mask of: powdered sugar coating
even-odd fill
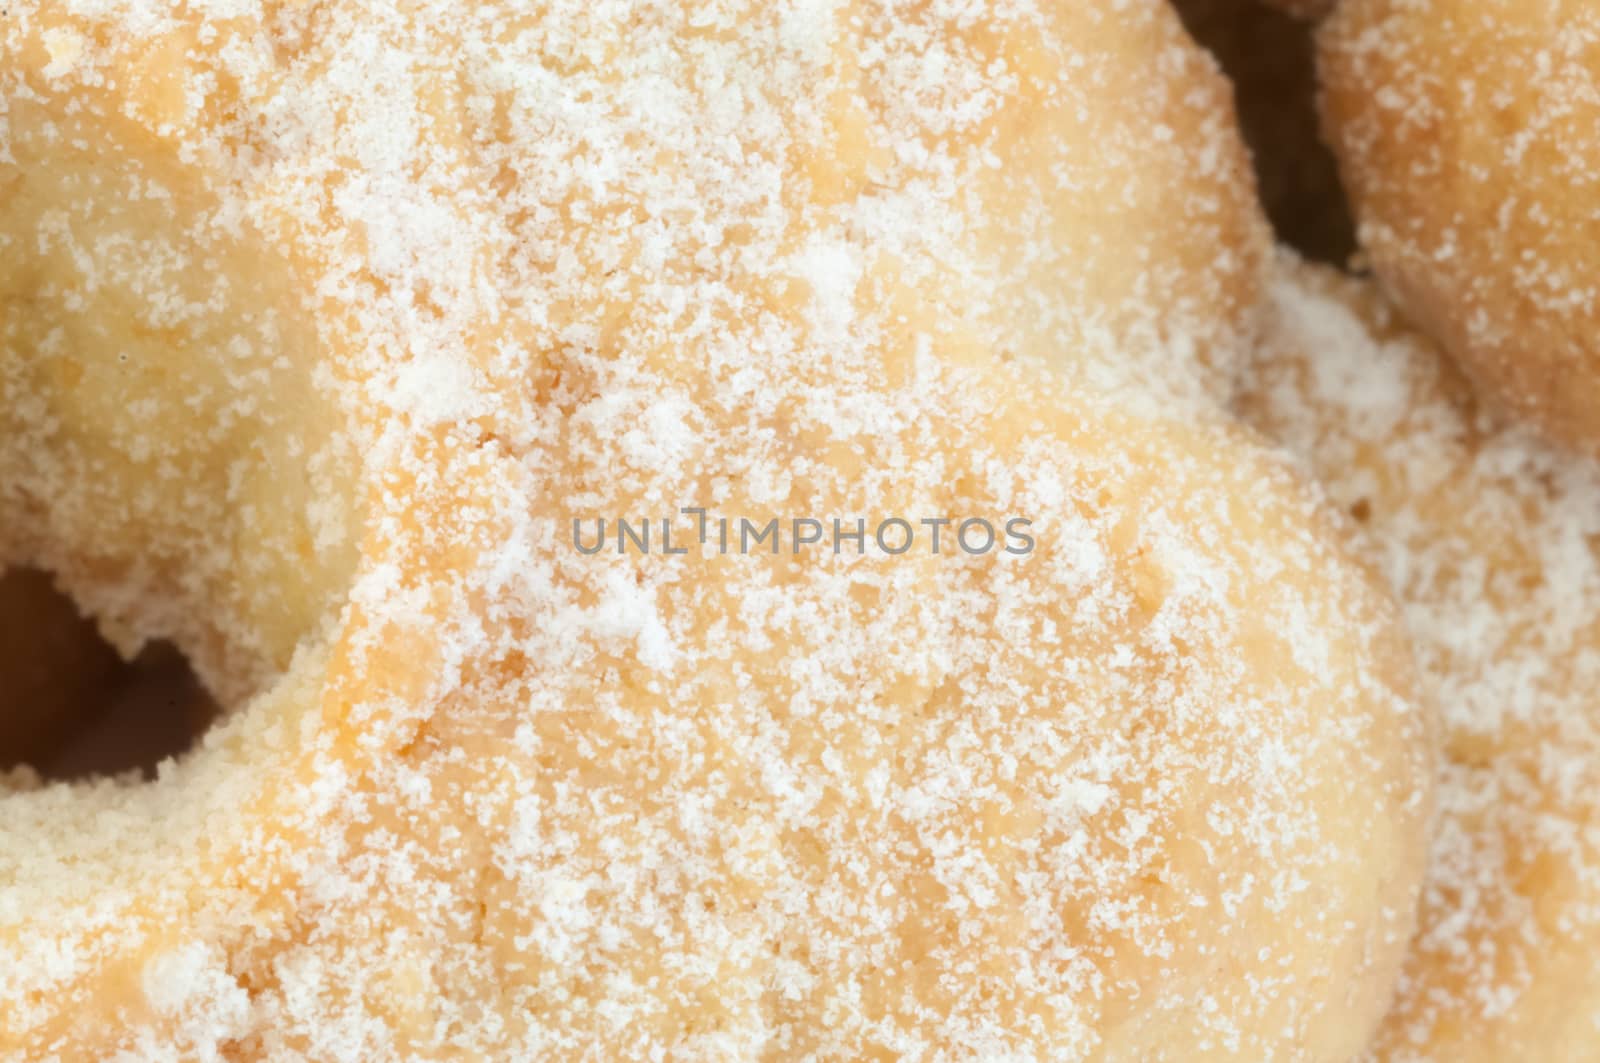
[[[587,3],[545,5],[207,4],[203,16],[82,2],[10,5],[0,40],[7,171],[0,171],[5,346],[4,557],[45,562],[128,639],[173,637],[238,710],[155,783],[44,787],[17,777],[0,823],[0,1047],[27,1059],[728,1058],[1258,1058],[1286,1045],[1331,1059],[1354,1051],[1378,1017],[1409,929],[1432,771],[1408,654],[1388,601],[1348,559],[1300,481],[1197,399],[1188,381],[1211,311],[1173,338],[1157,328],[1202,313],[1206,270],[1138,260],[1139,289],[1043,292],[1078,221],[1097,264],[1119,255],[1076,205],[1035,247],[1004,194],[1076,173],[1048,136],[988,178],[990,133],[1049,92],[1098,108],[1073,78],[1114,55],[1174,79],[1127,116],[1181,139],[1158,109],[1208,85],[1162,4],[1027,7]],[[582,554],[567,539],[574,518],[666,516],[689,504],[744,516],[1027,516],[1039,537],[1032,555]],[[1190,208],[1212,265],[1217,206],[1200,195]],[[1063,25],[1095,29],[1118,48],[1077,54]],[[1101,339],[1047,372],[1033,363],[1091,331]],[[1201,140],[1197,173],[1233,173]],[[1176,296],[1169,319],[1144,300]]]
[[[1600,454],[1600,351],[1595,342],[1597,315],[1596,203],[1600,201],[1595,125],[1600,118],[1600,90],[1594,57],[1600,44],[1600,11],[1585,2],[1498,0],[1345,0],[1320,32],[1324,125],[1340,161],[1360,226],[1360,239],[1392,299],[1458,360],[1497,408],[1528,421],[1556,443]]]
[[[1369,555],[1398,591],[1445,728],[1439,816],[1418,931],[1395,1009],[1373,1051],[1376,1058],[1395,1060],[1582,1059],[1600,1035],[1600,986],[1591,956],[1600,925],[1600,850],[1596,835],[1600,729],[1600,466],[1556,451],[1483,411],[1452,366],[1366,283],[1288,262],[1277,286],[1261,361],[1248,376],[1244,410],[1320,476],[1335,503],[1357,515]]]

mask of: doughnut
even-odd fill
[[[1313,260],[1343,265],[1355,251],[1354,229],[1333,155],[1321,139],[1317,126],[1314,34],[1310,25],[1258,0],[1175,0],[1175,6],[1193,37],[1213,52],[1234,84],[1241,129],[1254,160],[1261,199],[1278,238]]]
[[[170,641],[222,709],[194,749],[143,779],[18,782],[0,799],[0,1056],[33,1060],[1196,1058],[1351,1058],[1380,1022],[1413,931],[1435,772],[1432,721],[1396,606],[1299,474],[1217,407],[1141,380],[1161,358],[1175,378],[1207,365],[1201,327],[1154,346],[1123,316],[1165,296],[1190,309],[1245,256],[1210,245],[1193,289],[1147,292],[1075,200],[1035,240],[1070,232],[1107,274],[1076,289],[1056,284],[1065,263],[997,240],[1037,205],[999,191],[1047,188],[1050,137],[999,137],[1031,94],[1084,75],[1078,55],[1147,42],[1178,72],[1194,61],[1149,5],[1049,11],[770,5],[366,5],[298,2],[130,8],[12,0],[0,36],[0,560],[47,569],[124,654]],[[1083,358],[1051,344],[1073,336],[1051,299],[1082,300]]]
[[[1321,30],[1319,68],[1324,83],[1323,116],[1359,221],[1361,242],[1386,290],[1400,308],[1450,353],[1497,408],[1530,422],[1555,443],[1593,453],[1600,450],[1600,351],[1591,279],[1597,265],[1592,219],[1596,202],[1594,128],[1600,117],[1596,76],[1586,50],[1600,33],[1600,12],[1584,3],[1518,3],[1511,0],[1345,0]]]
[[[1600,556],[1600,464],[1538,440],[1532,430],[1484,407],[1453,363],[1383,300],[1373,283],[1288,261],[1276,286],[1259,362],[1250,366],[1241,404],[1254,423],[1279,440],[1322,480],[1332,501],[1353,515],[1370,562],[1386,574],[1403,604],[1427,684],[1442,712],[1444,761],[1438,789],[1439,815],[1417,929],[1395,1004],[1372,1050],[1373,1058],[1398,1061],[1586,1058],[1600,1037],[1600,976],[1592,959],[1600,921],[1600,717],[1593,698],[1600,681]]]

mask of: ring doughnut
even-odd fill
[[[1206,363],[1204,342],[1151,344],[1126,321],[1142,272],[1109,269],[1073,321],[1104,333],[1081,363],[1053,355],[1065,321],[1045,306],[1059,264],[995,239],[1019,227],[997,190],[1048,186],[1025,167],[1064,162],[999,136],[1013,93],[1075,69],[1055,16],[978,25],[960,9],[743,5],[366,5],[296,2],[122,9],[12,0],[0,30],[0,562],[46,567],[125,651],[164,638],[185,652],[225,716],[154,779],[21,787],[0,799],[0,1052],[20,1059],[1011,1058],[1349,1058],[1379,1021],[1410,935],[1434,771],[1429,723],[1393,601],[1347,550],[1304,482],[1225,416],[1094,358]],[[1098,263],[1117,256],[1078,203],[1055,221]],[[1030,546],[976,548],[959,527],[1016,519]],[[1186,57],[1149,4],[1131,22],[1180,71]],[[762,535],[727,550],[685,511]],[[922,534],[928,518],[958,529],[942,550]],[[592,552],[578,533],[603,521],[616,534]],[[826,548],[799,544],[802,519],[831,534]],[[916,545],[882,546],[898,518]]]

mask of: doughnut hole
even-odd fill
[[[124,661],[68,597],[54,587],[48,572],[17,567],[0,575],[0,773],[26,766],[45,781],[71,781],[99,776],[154,775],[162,762],[187,751],[216,716],[217,706],[198,681],[183,654],[168,643],[151,643],[132,661]]]
[[[92,622],[80,614],[71,601],[53,588],[48,574],[36,570],[16,569],[0,575],[0,772],[22,764],[35,765],[69,740],[72,732],[87,722],[98,702],[118,684],[126,667],[116,652],[97,635]]]

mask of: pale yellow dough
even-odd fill
[[[1415,908],[1433,773],[1428,720],[1394,608],[1295,475],[1177,380],[1226,379],[1205,340],[1243,327],[1196,297],[1246,265],[1245,249],[1158,240],[1141,197],[1179,194],[1135,177],[1102,232],[1060,142],[1015,128],[1047,91],[1093,109],[1091,128],[1132,159],[1173,98],[1218,89],[1162,4],[1008,7],[988,13],[701,3],[670,9],[588,0],[543,5],[238,4],[204,24],[165,10],[12,1],[0,31],[0,562],[46,565],[125,646],[170,637],[232,711],[193,751],[146,784],[18,785],[0,801],[0,1057],[19,1060],[734,1059],[1349,1059],[1388,1002]],[[695,504],[735,517],[1032,519],[1033,553],[579,553],[573,519],[666,517]],[[1138,101],[1092,90],[1075,78],[1119,56],[1147,80]],[[1205,188],[1234,167],[1204,151],[1180,197],[1211,232]],[[1100,272],[1076,288],[1054,241],[1066,235]],[[1170,247],[1174,262],[1119,265],[1117,247]],[[1165,296],[1195,329],[1158,343]],[[1035,236],[1009,212],[1047,211]],[[1082,54],[1071,26],[1104,34]]]
[[[1320,32],[1324,128],[1338,155],[1360,226],[1361,241],[1391,298],[1456,358],[1493,405],[1530,423],[1557,444],[1600,455],[1600,134],[1600,8],[1583,0],[1344,0]]]
[[[1395,1006],[1370,1054],[1395,1063],[1590,1059],[1600,1041],[1600,970],[1593,960],[1600,924],[1600,629],[1599,464],[1554,450],[1486,413],[1446,358],[1385,302],[1371,284],[1286,261],[1277,283],[1262,356],[1249,373],[1243,408],[1252,421],[1287,445],[1322,480],[1332,500],[1355,516],[1370,560],[1385,573],[1402,601],[1429,688],[1444,720],[1440,810],[1418,929]]]

